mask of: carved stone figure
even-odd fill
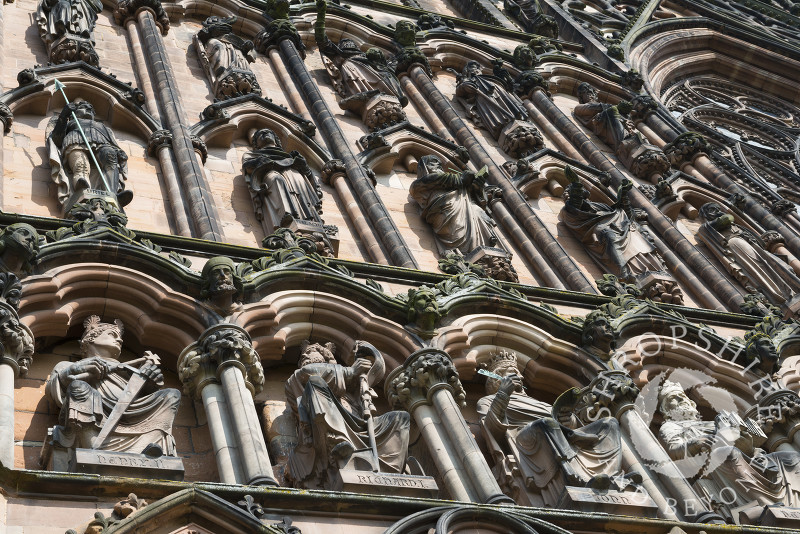
[[[800,291],[800,280],[790,267],[776,256],[765,249],[762,241],[752,233],[736,224],[732,215],[725,213],[718,203],[706,203],[699,211],[700,217],[704,221],[696,235],[719,260],[728,272],[732,275],[750,292],[760,291],[774,304],[779,305],[790,302]]]
[[[57,186],[59,201],[66,212],[76,202],[88,196],[96,196],[109,197],[121,206],[127,205],[133,199],[133,192],[124,188],[128,173],[127,162],[128,156],[120,147],[111,129],[103,123],[96,120],[93,106],[87,101],[75,101],[65,106],[57,118],[48,125],[48,147],[51,175]],[[81,132],[81,128],[89,144],[88,148]]]
[[[599,309],[591,312],[585,317],[582,330],[581,345],[583,349],[604,361],[609,361],[617,347],[617,340],[618,334],[611,324],[611,317]]]
[[[76,362],[62,361],[55,366],[47,383],[47,394],[60,407],[59,424],[52,429],[54,444],[69,449],[78,448],[137,453],[142,453],[150,457],[176,456],[175,442],[172,435],[172,425],[179,406],[181,394],[177,389],[160,389],[164,381],[158,357],[148,351],[143,358],[125,363],[119,361],[122,345],[123,323],[117,319],[114,323],[103,323],[98,316],[91,316],[84,321],[85,330],[80,342],[82,358]],[[114,410],[125,402],[130,403],[120,412]]]
[[[379,416],[375,415],[371,399],[376,395],[370,387],[383,378],[385,364],[379,351],[367,342],[356,342],[353,355],[354,363],[348,367],[336,363],[331,345],[308,344],[304,346],[298,368],[285,384],[287,403],[298,419],[298,445],[289,456],[285,475],[295,487],[336,490],[342,488],[341,469],[392,473],[402,473],[406,463],[411,415],[404,411],[392,411]],[[371,445],[372,439],[374,433],[374,450]],[[373,455],[373,450],[377,452],[377,460]]]
[[[474,173],[465,170],[462,174],[443,171],[441,160],[436,156],[430,155],[421,157],[418,163],[416,180],[410,185],[410,195],[422,209],[422,216],[437,235],[442,255],[453,250],[459,250],[462,254],[467,255],[478,247],[486,246],[491,247],[497,246],[498,238],[494,229],[496,225],[482,206],[484,202],[485,170]]]
[[[732,521],[731,511],[735,508],[752,523],[761,516],[764,506],[780,503],[789,507],[800,507],[800,453],[793,451],[765,452],[757,448],[766,438],[752,421],[746,422],[734,414],[720,413],[714,421],[703,421],[693,401],[688,397],[680,384],[666,381],[661,386],[658,397],[659,409],[665,420],[660,429],[659,436],[667,451],[685,473],[701,476],[696,483],[702,494],[718,503],[723,503],[721,511]]]
[[[670,163],[662,150],[646,142],[627,117],[633,108],[629,101],[621,101],[616,105],[599,102],[597,90],[586,82],[578,85],[578,95],[580,103],[573,110],[574,115],[612,148],[625,166],[639,178],[648,179],[655,175],[661,175],[669,169]]]
[[[237,274],[234,262],[229,257],[219,256],[209,259],[204,266],[201,275],[201,296],[210,304],[212,308],[223,316],[227,316],[241,308],[241,304],[237,299],[241,297],[243,288],[241,277]]]
[[[462,73],[457,77],[456,96],[460,100],[471,117],[488,131],[512,157],[519,158],[543,146],[543,140],[537,129],[528,119],[528,114],[521,100],[513,91],[513,84],[509,77],[507,81],[495,75],[484,75],[478,61],[467,61]]]
[[[20,277],[31,272],[33,263],[39,251],[40,243],[40,237],[33,227],[24,223],[17,223],[7,226],[0,234],[0,271],[11,272]]]
[[[488,395],[478,401],[477,412],[483,416],[482,428],[495,462],[495,474],[518,503],[536,506],[562,506],[569,502],[565,492],[568,486],[606,490],[610,488],[621,491],[633,485],[632,479],[624,475],[621,463],[621,436],[617,420],[609,417],[600,419],[579,429],[568,429],[552,418],[550,405],[531,398],[524,391],[517,367],[516,354],[502,351],[491,356],[487,369],[495,376],[487,379],[486,390]],[[523,481],[513,479],[516,464]]]
[[[315,28],[316,39],[326,68],[340,97],[339,106],[343,109],[352,111],[360,115],[365,124],[370,128],[377,129],[405,120],[405,113],[401,110],[409,103],[393,69],[380,49],[372,47],[365,53],[360,50],[356,42],[347,38],[341,39],[337,45],[329,40],[324,30],[325,4],[318,2],[318,16]]]
[[[589,195],[577,175],[570,167],[565,167],[565,173],[571,182],[567,190],[567,199],[559,215],[560,219],[583,244],[598,264],[624,282],[637,284],[647,297],[662,301],[678,303],[682,302],[682,295],[673,278],[668,274],[662,258],[646,236],[646,228],[634,217],[637,213],[631,208],[627,195],[634,185],[628,180],[618,189],[618,201],[613,205],[586,200]]]
[[[212,84],[214,95],[217,99],[227,99],[253,93],[261,95],[261,90],[254,74],[250,68],[249,64],[255,61],[253,42],[236,36],[233,32],[231,24],[236,21],[236,17],[224,19],[213,15],[204,21],[202,30],[196,34],[196,40],[195,44],[200,61]]]
[[[93,32],[97,19],[98,13],[102,12],[103,6],[100,0],[41,0],[36,13],[37,24],[40,36],[47,46],[50,60],[57,64],[75,61],[84,61],[91,65],[98,66],[99,62],[98,56],[94,49],[94,37]]]
[[[424,285],[417,288],[408,289],[406,309],[408,324],[407,322],[406,328],[426,339],[433,337],[436,332],[435,328],[436,324],[442,315],[436,299],[436,291],[432,288]]]
[[[312,173],[304,157],[296,151],[289,153],[283,150],[281,143],[276,134],[270,129],[261,129],[254,133],[251,141],[254,151],[245,153],[242,162],[242,171],[249,186],[257,220],[261,220],[265,234],[270,236],[277,227],[291,227],[294,222],[304,222],[321,227],[323,222],[320,216],[322,209],[322,191],[320,182]]]

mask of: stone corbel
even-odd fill
[[[460,407],[465,406],[465,392],[450,357],[439,349],[425,348],[410,355],[403,366],[397,368],[388,375],[385,382],[386,397],[394,409],[406,409],[412,414],[430,451],[445,450],[453,451],[450,455],[432,454],[451,499],[496,504],[514,502],[503,494],[460,411]]]

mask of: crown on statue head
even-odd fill
[[[505,368],[512,368],[516,369],[517,365],[517,356],[515,352],[504,350],[498,350],[500,351],[490,353],[487,368],[490,371],[494,372],[498,369]]]

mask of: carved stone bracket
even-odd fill
[[[671,142],[664,146],[663,150],[669,159],[672,165],[678,168],[686,163],[692,163],[697,156],[708,154],[711,148],[709,144],[701,134],[694,132],[685,132]]]
[[[241,327],[231,324],[220,324],[207,329],[197,341],[185,349],[178,358],[178,373],[187,394],[197,398],[205,385],[216,382],[222,370],[230,366],[238,367],[242,372],[247,389],[254,395],[262,390],[264,382],[263,369],[258,356],[252,345],[249,334]]]
[[[650,95],[637,95],[630,100],[632,108],[630,114],[630,118],[636,123],[643,121],[658,109],[658,104]]]
[[[432,395],[438,390],[443,388],[450,391],[457,404],[465,406],[466,394],[460,380],[456,369],[448,355],[442,351],[437,349],[428,348],[419,350],[411,355],[402,366],[390,373],[386,380],[386,396],[393,409],[404,409],[411,411],[419,404],[431,402]]]

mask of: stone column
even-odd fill
[[[723,520],[706,507],[690,483],[682,474],[633,405],[640,392],[626,372],[616,371],[602,371],[582,392],[584,397],[591,400],[582,406],[581,419],[595,420],[605,416],[616,417],[620,423],[624,438],[623,450],[627,449],[636,459],[640,467],[644,469],[651,481],[656,478],[676,502],[676,514],[684,520],[696,522],[715,522]],[[657,465],[656,473],[644,466]],[[654,500],[663,502],[663,497],[654,496]],[[656,484],[648,484],[653,488],[657,488]]]
[[[31,362],[34,348],[33,335],[28,327],[20,323],[17,311],[19,303],[19,293],[22,289],[19,279],[12,273],[0,273],[0,347],[2,351],[0,358],[0,463],[4,468],[14,469],[15,383],[15,378],[26,375]]]
[[[272,47],[277,46],[280,56],[298,91],[302,96],[324,140],[334,157],[341,160],[345,168],[345,176],[369,222],[370,228],[382,245],[385,253],[393,265],[418,269],[417,263],[394,222],[387,208],[380,198],[366,169],[360,164],[339,125],[324,99],[318,87],[304,63],[304,59],[296,47],[291,35],[268,35],[259,40],[259,49],[267,53]],[[378,262],[381,257],[376,255],[372,260]]]
[[[13,114],[10,108],[5,103],[0,103],[0,123],[2,123],[2,136],[0,136],[0,141],[2,141],[2,137],[6,135],[10,132],[13,121]],[[4,176],[4,150],[0,149],[0,176]],[[0,180],[0,209],[4,209],[4,201],[3,186],[4,180]],[[0,35],[2,35],[2,29],[0,26]],[[2,44],[2,40],[0,38],[0,45]],[[3,8],[0,5],[0,12]],[[2,23],[2,19],[0,17],[0,23]]]
[[[404,408],[411,413],[439,470],[444,484],[453,499],[458,500],[492,504],[513,503],[511,499],[503,494],[460,411],[459,405],[464,406],[465,394],[456,370],[447,354],[437,349],[427,348],[412,353],[403,365],[390,373],[385,380],[386,395],[393,409]]]
[[[434,84],[423,67],[415,63],[409,68],[408,76],[433,108],[452,134],[469,152],[476,166],[487,166],[491,183],[500,187],[503,193],[504,201],[516,219],[531,238],[537,247],[526,247],[522,244],[516,243],[527,253],[526,249],[537,248],[543,252],[545,257],[525,257],[546,286],[561,289],[565,288],[564,280],[568,289],[589,293],[597,293],[596,288],[556,240],[516,187],[511,182],[503,170],[482,146],[452,106],[449,100]],[[513,228],[505,228],[510,234],[514,235]]]
[[[720,309],[715,303],[717,296],[729,309],[738,311],[743,298],[738,289],[704,256],[696,248],[674,225],[671,221],[635,188],[628,194],[632,205],[643,210],[647,215],[649,224],[661,235],[668,246],[677,253],[683,261],[676,265],[673,274],[679,281],[692,289],[696,300],[703,306],[713,309]],[[609,173],[615,185],[619,186],[626,177],[617,168],[616,164],[604,153],[596,148],[589,137],[557,106],[547,98],[543,91],[534,91],[531,96],[532,102],[581,152],[591,164],[601,170]]]
[[[191,214],[190,222],[194,237],[215,241],[224,241],[219,220],[202,167],[194,153],[192,139],[185,121],[186,115],[181,103],[181,97],[162,36],[166,34],[169,28],[168,18],[158,0],[127,0],[120,3],[115,14],[115,18],[118,24],[127,24],[128,20],[135,19],[141,34],[145,58],[150,67],[162,123],[172,134],[172,145],[177,166],[177,172],[182,192],[182,199],[170,199],[170,203],[185,202]]]
[[[179,358],[178,369],[187,394],[202,398],[208,421],[221,481],[241,484],[277,486],[253,400],[254,395],[262,389],[264,380],[263,370],[257,354],[253,348],[248,333],[238,326],[229,324],[218,324],[206,330],[197,341],[185,349]]]
[[[182,236],[191,237],[191,231],[186,210],[187,205],[183,200],[180,184],[176,175],[174,158],[171,150],[173,137],[170,131],[162,129],[152,133],[148,143],[148,154],[152,157],[154,155],[158,157],[163,178],[166,187],[168,200],[173,216],[177,233]]]

